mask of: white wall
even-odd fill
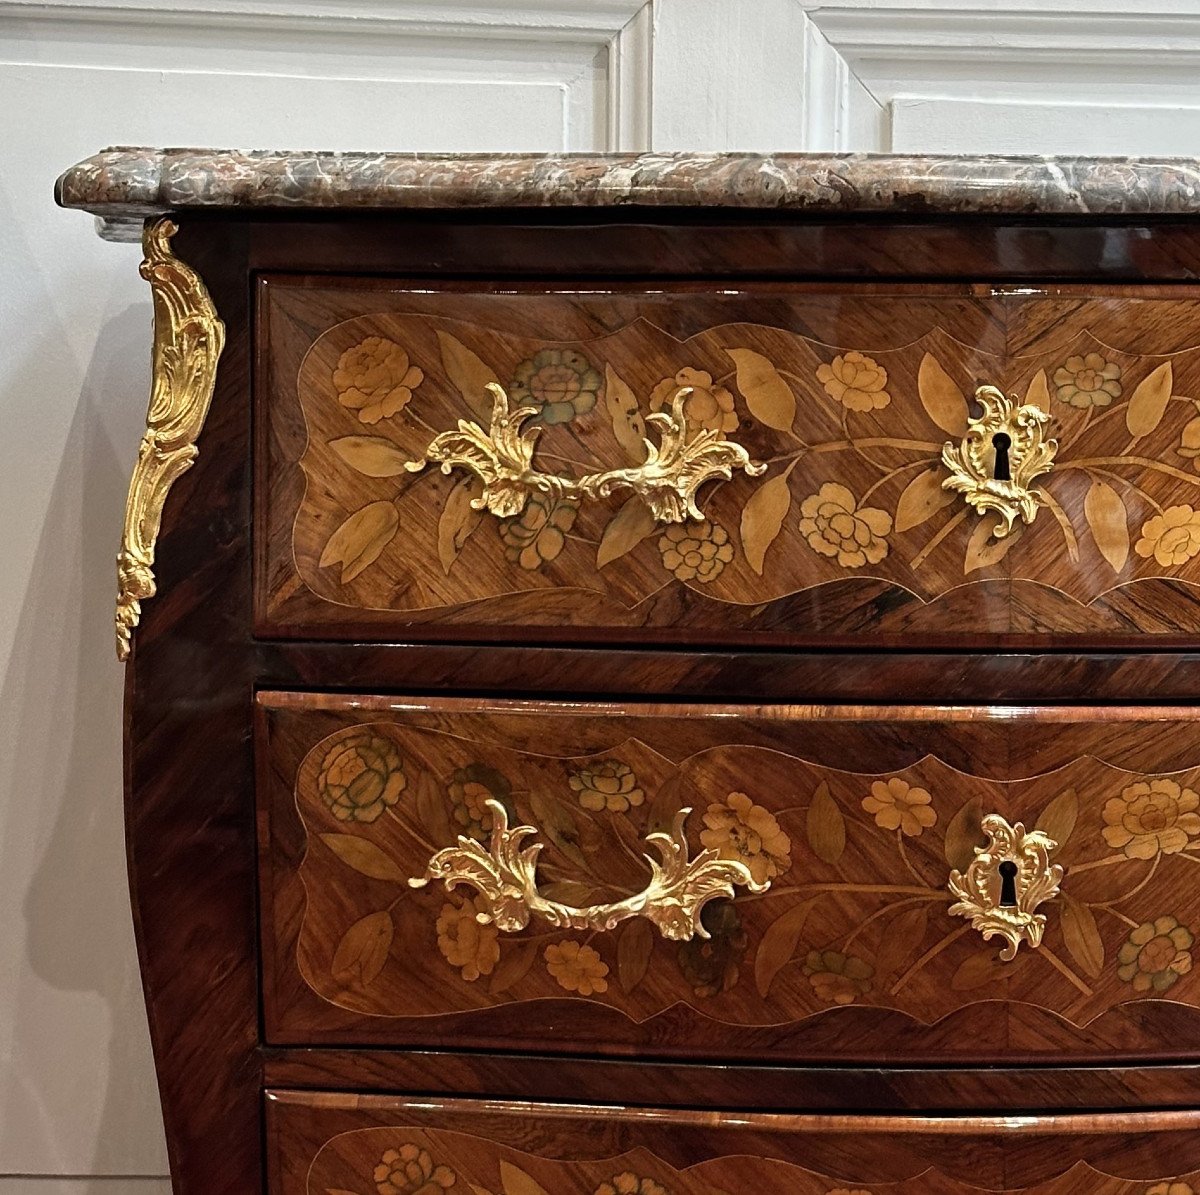
[[[1195,154],[1200,128],[1200,0],[907,0],[463,0],[169,0],[158,6],[133,0],[0,0],[0,705],[0,1119],[0,1195],[161,1195],[166,1163],[126,904],[120,801],[120,673],[111,644],[113,562],[124,494],[145,411],[150,310],[134,247],[100,243],[85,217],[52,207],[53,178],[73,161],[109,143],[353,149],[826,149]]]

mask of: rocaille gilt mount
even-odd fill
[[[139,271],[151,286],[154,307],[153,372],[147,423],[129,489],[121,546],[118,556],[118,589],[115,624],[118,659],[128,659],[132,633],[141,618],[141,601],[155,595],[154,558],[164,503],[174,481],[191,466],[198,453],[195,442],[203,427],[213,395],[217,365],[225,340],[225,330],[207,290],[197,273],[175,257],[169,244],[178,227],[167,218],[146,222],[143,234],[144,259]]]
[[[431,857],[424,875],[409,880],[410,887],[422,888],[432,880],[442,879],[448,889],[465,883],[477,889],[488,909],[476,915],[481,923],[494,923],[501,932],[520,932],[535,914],[556,927],[608,932],[621,922],[640,915],[650,921],[666,939],[682,941],[710,936],[700,920],[705,904],[718,897],[733,898],[735,884],[758,894],[769,889],[769,880],[758,884],[743,861],[720,858],[717,850],[709,848],[690,859],[684,826],[690,809],[679,810],[669,833],[650,833],[645,840],[661,855],[661,863],[646,855],[652,878],[643,890],[619,902],[578,907],[548,899],[538,892],[536,870],[543,843],[521,844],[538,830],[526,824],[509,829],[507,813],[500,801],[487,800],[494,822],[488,847],[473,839],[460,835],[456,845],[439,850]]]
[[[967,918],[986,941],[998,935],[1007,942],[999,958],[1011,962],[1023,941],[1035,948],[1041,944],[1047,918],[1036,910],[1040,904],[1057,896],[1065,871],[1050,859],[1058,844],[1040,829],[1026,832],[1021,822],[1013,825],[997,813],[985,816],[980,824],[989,841],[975,850],[975,858],[964,873],[954,869],[949,878],[949,890],[957,899],[948,912]]]
[[[470,505],[504,518],[519,515],[533,492],[561,499],[602,498],[626,487],[642,498],[657,521],[667,524],[705,518],[697,505],[697,491],[707,480],[730,479],[736,467],[755,477],[763,473],[767,465],[752,462],[746,450],[710,429],[688,429],[683,406],[693,389],[682,386],[675,394],[669,410],[647,414],[646,422],[660,429],[660,445],[645,439],[646,459],[641,465],[571,478],[539,471],[531,461],[542,427],[522,428],[538,411],[533,407],[521,407],[510,413],[508,394],[494,381],[486,386],[494,401],[489,429],[462,419],[455,430],[438,434],[428,446],[422,459],[407,463],[407,470],[418,473],[430,463],[439,463],[444,474],[457,467],[471,470],[483,483],[483,491]]]
[[[948,441],[942,449],[942,461],[951,472],[942,487],[963,494],[967,502],[981,514],[991,510],[999,516],[992,534],[997,540],[1009,536],[1018,517],[1030,524],[1046,498],[1032,484],[1036,478],[1052,470],[1058,441],[1045,437],[1050,415],[1034,404],[1021,404],[1016,395],[1008,396],[992,385],[982,385],[974,393],[984,413],[977,419],[969,419],[967,432],[960,445]]]

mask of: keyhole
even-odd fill
[[[1012,441],[1008,433],[1000,432],[993,435],[992,442],[995,451],[994,470],[994,479],[1007,481],[1011,480],[1009,457],[1009,451]]]
[[[999,864],[998,870],[1001,880],[1000,907],[1017,907],[1016,886],[1015,882],[1018,871],[1017,865],[1012,860],[1007,860]]]

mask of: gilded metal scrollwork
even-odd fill
[[[485,509],[502,518],[520,514],[531,494],[540,493],[557,498],[603,498],[624,487],[641,497],[657,521],[668,524],[705,518],[697,504],[698,489],[710,479],[730,479],[736,467],[753,476],[761,475],[767,466],[753,462],[744,448],[711,429],[689,429],[683,408],[692,388],[683,386],[675,393],[670,410],[648,414],[645,421],[660,431],[660,444],[646,440],[646,460],[637,466],[585,475],[578,479],[540,472],[533,464],[533,453],[542,427],[523,427],[538,413],[535,407],[521,407],[510,413],[508,395],[498,383],[487,384],[494,403],[489,429],[462,419],[455,430],[438,434],[430,443],[422,459],[406,463],[407,470],[418,473],[431,463],[438,463],[445,474],[462,467],[476,474],[483,483],[483,493],[470,504],[477,510]]]
[[[147,424],[129,488],[122,541],[118,557],[118,591],[115,620],[118,659],[126,660],[130,653],[132,632],[140,620],[141,602],[157,592],[153,564],[164,503],[174,481],[191,466],[198,453],[195,443],[206,418],[214,389],[217,364],[225,341],[225,330],[203,282],[193,270],[175,257],[169,244],[178,227],[167,218],[147,222],[143,234],[144,259],[139,271],[151,286],[154,310],[153,373]]]
[[[974,396],[983,409],[982,417],[968,421],[968,430],[960,445],[948,441],[942,449],[942,460],[952,475],[943,482],[943,487],[963,494],[967,502],[981,514],[991,510],[1000,515],[992,534],[999,540],[1011,534],[1016,517],[1030,524],[1045,501],[1043,493],[1032,486],[1035,479],[1051,470],[1058,443],[1045,435],[1051,416],[1034,404],[1021,404],[1015,395],[1007,396],[994,386],[986,385],[978,387]]]
[[[499,801],[488,800],[494,824],[488,847],[464,835],[455,844],[434,853],[423,876],[408,880],[411,887],[420,888],[440,878],[448,889],[463,884],[473,886],[485,900],[488,910],[477,915],[481,923],[494,923],[501,932],[517,932],[524,929],[535,915],[556,927],[608,932],[623,921],[640,916],[652,922],[666,939],[679,940],[710,936],[700,920],[705,905],[715,897],[733,898],[735,884],[757,894],[768,890],[769,881],[758,883],[742,861],[721,858],[715,849],[705,849],[691,859],[684,829],[690,809],[679,810],[669,833],[650,833],[645,840],[659,853],[662,863],[646,855],[652,878],[642,891],[616,903],[574,907],[546,898],[538,891],[536,869],[543,842],[521,845],[538,831],[532,826],[509,827],[506,809]]]
[[[980,823],[989,841],[975,850],[975,858],[964,873],[954,869],[949,878],[949,890],[957,899],[948,912],[970,919],[972,927],[981,932],[985,941],[999,935],[1007,942],[999,958],[1011,962],[1023,941],[1035,948],[1041,944],[1046,922],[1046,915],[1035,912],[1039,905],[1057,895],[1065,871],[1050,859],[1058,844],[1041,830],[1025,831],[1022,823],[1011,824],[999,814],[989,814]]]

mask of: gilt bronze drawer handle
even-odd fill
[[[947,441],[942,451],[942,460],[952,475],[943,482],[943,488],[961,493],[980,515],[990,510],[1000,515],[992,533],[997,540],[1009,536],[1017,517],[1030,524],[1046,497],[1032,484],[1036,478],[1052,470],[1058,442],[1045,436],[1051,416],[1035,404],[1021,404],[1015,395],[1007,396],[994,386],[984,385],[975,390],[975,400],[984,408],[981,418],[969,420],[967,433],[959,445]]]
[[[407,470],[418,473],[431,463],[440,464],[443,474],[462,467],[476,474],[483,483],[483,491],[470,505],[502,517],[519,516],[531,494],[540,493],[557,499],[603,498],[622,488],[629,489],[643,499],[657,521],[665,524],[704,519],[696,500],[699,487],[715,478],[729,480],[736,467],[755,477],[763,473],[767,465],[752,462],[744,447],[722,438],[717,430],[688,428],[683,406],[692,388],[683,386],[675,393],[670,410],[648,414],[645,421],[660,430],[659,446],[646,439],[646,460],[638,466],[588,474],[577,479],[539,471],[531,461],[542,427],[522,427],[539,412],[533,407],[521,407],[510,413],[508,394],[494,381],[486,386],[494,399],[490,426],[486,430],[475,422],[460,420],[455,430],[440,433],[430,442],[422,459],[406,463]]]
[[[608,932],[625,920],[641,916],[653,923],[665,938],[681,941],[710,936],[701,921],[703,907],[714,898],[733,898],[735,884],[760,894],[769,888],[769,880],[758,884],[743,861],[721,858],[716,849],[706,849],[690,859],[684,828],[690,809],[680,809],[669,832],[650,833],[645,839],[661,855],[661,863],[646,855],[652,878],[645,889],[619,902],[577,907],[551,900],[538,893],[536,869],[543,842],[521,844],[538,831],[532,825],[509,828],[507,813],[500,801],[488,800],[494,824],[489,846],[462,835],[455,845],[437,851],[430,859],[424,876],[408,880],[411,887],[418,888],[440,878],[449,890],[463,883],[474,887],[485,900],[488,911],[477,914],[480,923],[494,923],[503,933],[523,930],[535,914],[557,927]]]
[[[989,841],[975,850],[975,858],[964,873],[954,869],[949,878],[949,890],[957,899],[948,912],[970,919],[972,927],[980,931],[985,941],[997,935],[1007,942],[999,958],[1011,962],[1023,941],[1035,948],[1041,944],[1046,922],[1046,915],[1036,912],[1038,905],[1057,896],[1065,871],[1050,858],[1059,845],[1041,830],[1026,832],[1022,823],[1011,824],[997,813],[983,817],[981,826]]]

